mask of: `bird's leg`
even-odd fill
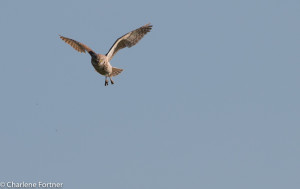
[[[106,76],[105,78],[105,86],[109,85],[108,84],[108,81]]]
[[[111,78],[110,76],[111,85],[112,84],[114,84],[114,82]]]

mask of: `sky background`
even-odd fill
[[[300,188],[300,73],[300,0],[232,0],[194,1],[130,0],[102,1],[98,0],[48,1],[21,1],[1,0],[0,5],[0,88],[0,181],[29,182],[62,182],[67,189],[94,188],[117,189],[180,189],[184,188],[227,189]],[[80,54],[62,41],[58,35],[63,35],[86,44],[99,53],[105,54],[118,37],[149,22],[153,23],[153,29],[136,46],[119,51],[110,63],[114,66],[125,70],[114,79],[115,85],[104,86],[104,77],[94,71],[88,54]]]

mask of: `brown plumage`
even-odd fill
[[[60,38],[79,52],[82,53],[88,52],[91,56],[91,60],[92,64],[97,72],[105,76],[105,86],[109,84],[108,83],[107,77],[109,77],[112,85],[113,84],[114,84],[113,80],[110,78],[119,74],[124,70],[122,69],[116,68],[111,66],[109,61],[110,61],[119,50],[125,48],[125,47],[129,47],[129,48],[137,44],[144,36],[146,34],[152,29],[152,25],[148,24],[147,24],[143,26],[126,34],[121,37],[117,39],[106,55],[98,54],[96,53],[90,48],[86,45],[82,43],[76,41],[72,39],[61,36],[60,37]]]

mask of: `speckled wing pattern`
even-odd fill
[[[106,55],[107,56],[109,61],[113,58],[113,57],[119,50],[124,48],[127,47],[131,47],[137,44],[144,36],[146,34],[152,29],[152,24],[151,26],[150,23],[141,27],[126,34],[121,37],[115,41],[115,42]]]
[[[64,37],[60,35],[60,38],[76,50],[81,53],[83,52],[84,54],[87,50],[87,52],[94,51],[91,49],[86,45],[81,43],[69,38]]]

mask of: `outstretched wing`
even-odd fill
[[[81,53],[83,52],[84,54],[87,50],[87,52],[93,51],[92,52],[94,51],[91,49],[86,45],[81,43],[69,38],[64,37],[60,35],[60,38],[76,50]]]
[[[109,61],[113,58],[113,57],[119,50],[124,48],[127,47],[131,47],[138,43],[144,36],[146,34],[152,29],[152,24],[151,26],[150,23],[141,27],[126,34],[115,41],[115,42],[106,55],[107,56]]]

